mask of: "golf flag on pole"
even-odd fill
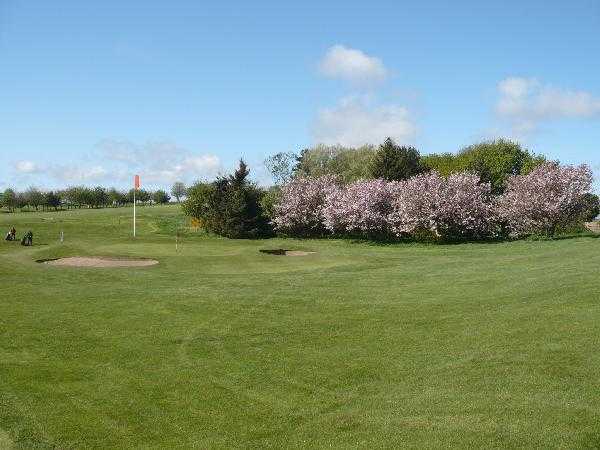
[[[139,189],[140,185],[140,179],[139,175],[136,174],[134,177],[134,181],[133,202],[133,236],[135,239],[136,235],[136,190]]]

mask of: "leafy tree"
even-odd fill
[[[509,140],[501,139],[493,141],[486,141],[466,147],[460,152],[459,157],[464,158],[467,170],[477,173],[483,182],[490,182],[492,187],[493,192],[498,193],[503,191],[508,176],[520,174],[529,155],[528,151],[523,149],[518,143]]]
[[[169,202],[170,200],[170,196],[163,190],[158,190],[154,192],[152,196],[153,200],[156,204],[165,204]]]
[[[594,221],[600,214],[600,198],[595,194],[589,192],[583,195],[582,195],[577,206],[577,217],[581,223]]]
[[[107,194],[108,198],[108,202],[114,206],[120,206],[125,204],[128,203],[128,197],[126,193],[119,191],[114,188],[112,188],[108,190]]]
[[[36,211],[44,202],[44,194],[38,189],[34,187],[30,187],[24,194],[24,198],[25,204],[34,207]]]
[[[177,203],[179,203],[182,197],[186,196],[186,187],[184,183],[179,181],[174,183],[171,189],[171,193],[176,199]]]
[[[514,175],[527,174],[546,161],[545,157],[533,154],[516,142],[505,139],[498,139],[491,141],[485,141],[465,147],[457,154],[446,153],[440,154],[431,154],[423,157],[423,163],[428,170],[434,170],[443,176],[447,177],[451,174],[465,172],[477,173],[481,181],[490,183],[494,194],[501,194],[505,189],[508,178]]]
[[[442,153],[440,154],[430,154],[422,157],[422,163],[426,169],[438,172],[441,176],[447,177],[452,174],[467,171],[467,166],[466,159],[462,158],[458,155],[450,153]]]
[[[214,183],[207,183],[197,182],[188,189],[186,200],[182,204],[182,211],[188,216],[202,220],[206,228],[212,231],[213,227],[210,222],[213,218],[213,211],[215,187]]]
[[[397,146],[391,138],[387,138],[377,151],[371,164],[370,171],[373,178],[395,181],[405,180],[424,171],[424,168],[421,163],[419,152],[413,147]]]
[[[276,185],[280,185],[286,183],[293,175],[295,163],[299,156],[291,152],[280,152],[269,157],[264,161],[265,167],[269,170]]]
[[[66,188],[63,192],[63,198],[67,203],[69,207],[81,207],[79,192],[79,188],[74,186]]]
[[[260,201],[260,205],[266,217],[272,220],[275,216],[275,205],[280,201],[282,189],[280,186],[271,186],[263,192]]]
[[[109,199],[106,189],[100,186],[96,187],[90,191],[89,201],[89,205],[94,208],[98,208],[99,207],[104,206],[108,203]]]
[[[140,204],[141,203],[143,204],[149,202],[151,199],[151,194],[147,191],[143,189],[133,190],[135,189],[131,189],[128,193],[128,202],[133,204],[134,200],[134,191],[135,193],[135,197],[136,203]]]
[[[319,145],[310,149],[304,149],[297,158],[297,162],[294,171],[294,176],[305,177],[319,177],[327,175],[335,175],[340,181],[349,182],[370,177],[370,173],[369,168],[376,151],[374,147],[369,145],[357,148],[351,148],[338,145],[332,146]]]
[[[6,207],[9,211],[14,211],[14,208],[17,207],[17,196],[16,192],[12,189],[8,188],[4,192],[2,196],[2,205]]]
[[[539,166],[548,162],[547,158],[543,155],[536,155],[528,154],[525,159],[519,173],[522,175],[526,175],[530,173]]]
[[[28,201],[27,197],[24,192],[17,192],[16,195],[16,207],[22,210],[28,205]]]

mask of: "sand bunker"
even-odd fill
[[[41,261],[47,264],[57,266],[82,267],[101,268],[108,267],[106,268],[115,267],[141,267],[150,266],[158,264],[158,260],[146,259],[124,259],[100,257],[69,257],[46,261]]]
[[[316,253],[315,252],[309,251],[291,250],[279,249],[264,249],[259,252],[264,253],[275,255],[286,256],[306,256],[312,254]]]

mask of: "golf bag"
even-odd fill
[[[26,246],[32,246],[33,235],[31,231],[29,231],[23,238],[21,241],[21,245]]]

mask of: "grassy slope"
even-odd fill
[[[142,208],[139,240],[129,239],[130,209],[0,215],[0,232],[14,223],[20,233],[32,228],[36,245],[32,249],[5,242],[0,243],[0,446],[77,448],[150,448],[307,446],[432,448],[437,447],[592,447],[600,446],[600,287],[599,282],[600,240],[589,238],[544,242],[442,246],[399,245],[381,246],[339,241],[235,241],[188,235],[176,254],[173,235],[174,224],[180,220],[177,207]],[[155,257],[160,266],[132,269],[87,269],[52,267],[34,263],[34,259],[83,254]],[[278,246],[315,250],[315,255],[291,258],[260,254],[257,249]],[[58,244],[59,229],[65,230],[66,243]]]

